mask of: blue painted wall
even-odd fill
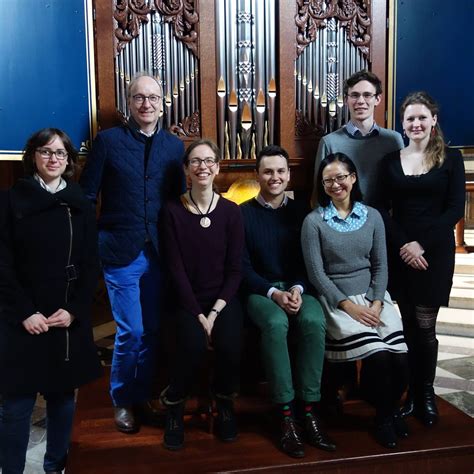
[[[398,109],[403,99],[408,93],[418,90],[425,90],[437,100],[440,105],[440,124],[448,142],[453,146],[474,146],[474,42],[473,38],[474,18],[474,0],[397,0],[396,37],[395,100],[396,109],[395,126],[401,131]]]
[[[85,30],[85,0],[2,0],[0,31],[0,68],[1,74],[0,97],[0,154],[13,153],[22,149],[29,135],[38,129],[51,126],[64,129],[70,136],[78,149],[82,143],[90,139],[89,88],[87,73],[87,40]]]

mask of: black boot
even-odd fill
[[[379,416],[375,421],[375,425],[374,436],[378,443],[384,447],[391,449],[397,448],[397,438],[394,427],[392,417],[380,418]]]
[[[237,423],[234,410],[234,403],[232,397],[225,397],[217,395],[216,398],[217,415],[216,422],[216,434],[222,441],[229,442],[234,441],[238,435]]]
[[[166,388],[160,396],[160,401],[166,408],[164,439],[164,447],[173,451],[182,449],[184,445],[184,400],[170,401],[166,396]]]
[[[415,410],[416,415],[425,425],[430,427],[437,423],[439,414],[436,402],[436,398],[433,385],[436,372],[438,349],[438,340],[434,344],[423,347],[420,352],[422,367],[422,382],[419,401],[416,405]]]
[[[398,437],[403,439],[408,437],[409,435],[409,430],[407,425],[405,421],[399,412],[395,412],[392,418],[393,426],[395,432]]]
[[[405,418],[414,415],[415,407],[415,396],[414,394],[415,390],[412,384],[410,387],[407,392],[406,398],[403,405],[400,409],[399,413],[402,418]]]

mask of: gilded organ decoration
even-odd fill
[[[163,87],[164,101],[164,126],[175,133],[186,136],[194,137],[200,135],[199,88],[199,46],[197,30],[199,19],[194,0],[115,0],[114,19],[116,23],[115,34],[116,42],[115,73],[116,107],[124,119],[128,116],[128,110],[126,93],[129,82],[136,73],[145,72],[159,78]]]
[[[295,15],[297,55],[295,63],[296,136],[322,135],[340,128],[349,118],[347,107],[345,106],[342,87],[345,79],[357,71],[370,68],[371,21],[370,0],[297,0],[297,14]]]

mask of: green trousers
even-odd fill
[[[252,293],[247,300],[247,313],[251,320],[257,325],[261,332],[263,362],[270,387],[273,401],[277,403],[286,403],[296,398],[309,402],[319,401],[321,380],[324,356],[326,323],[323,311],[317,299],[307,294],[302,295],[302,305],[299,312],[295,315],[289,315],[278,305],[272,299]],[[291,326],[292,338],[296,339],[296,348],[295,373],[293,377],[292,374],[287,337]],[[281,284],[275,286],[281,288]]]

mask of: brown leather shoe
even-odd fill
[[[135,418],[133,411],[130,407],[114,407],[114,418],[116,427],[118,431],[129,434],[131,433],[135,433],[139,430],[139,426]]]
[[[280,447],[283,452],[291,457],[297,458],[301,458],[305,456],[304,447],[297,430],[294,419],[290,417],[286,417],[281,423],[281,432]]]
[[[320,449],[328,451],[335,451],[336,446],[328,437],[324,432],[320,426],[320,422],[317,418],[313,413],[307,413],[304,418],[304,426],[306,441],[311,445]]]

